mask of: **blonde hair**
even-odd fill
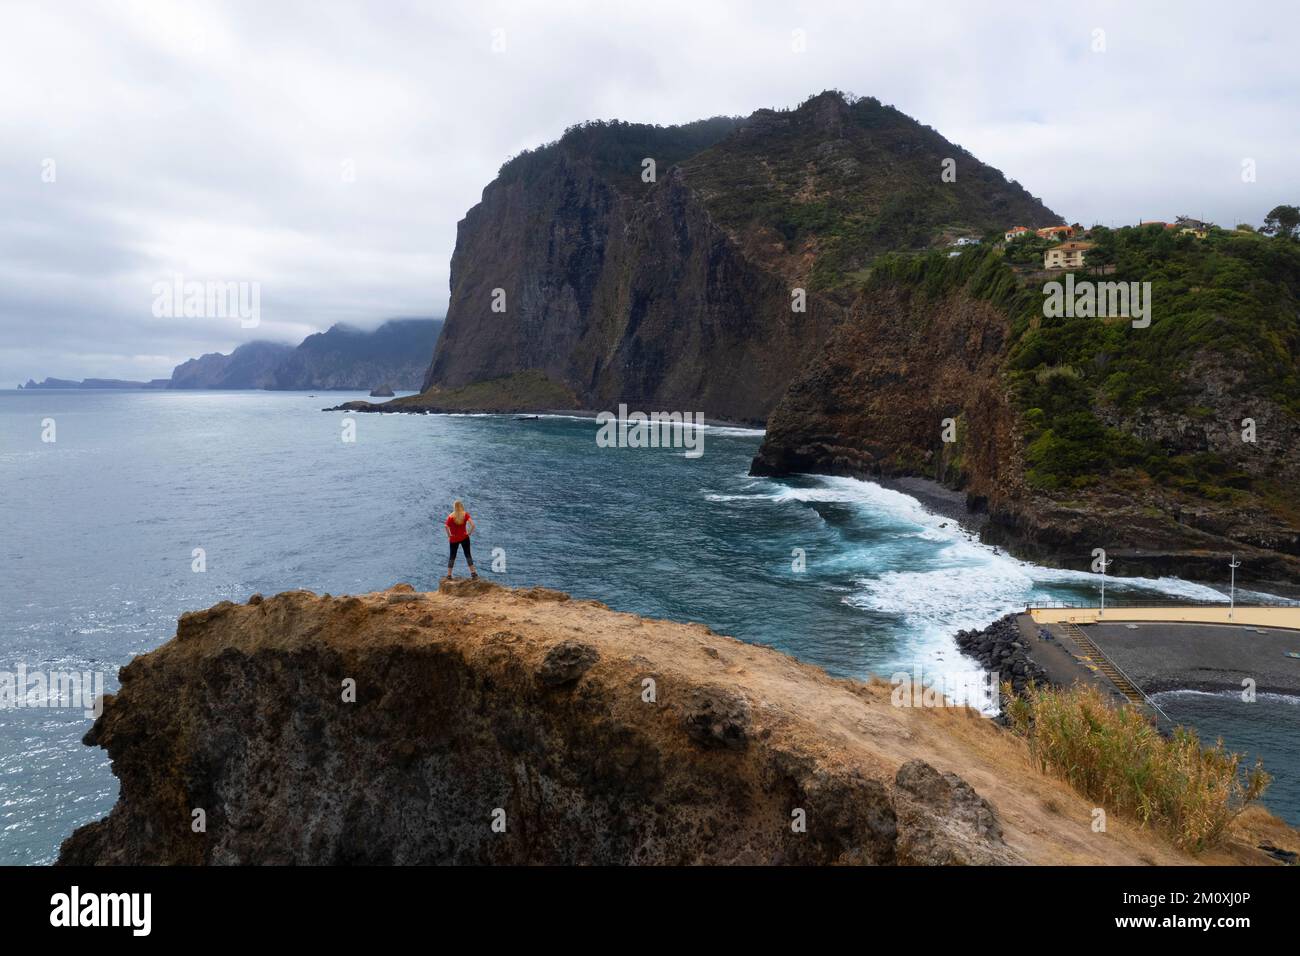
[[[465,514],[465,509],[462,501],[458,499],[453,502],[453,513],[458,521],[463,523],[463,520],[461,516]]]

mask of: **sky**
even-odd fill
[[[445,2],[81,2],[0,0],[0,388],[34,377],[162,378],[186,358],[260,338],[292,342],[341,321],[368,328],[389,317],[444,315],[456,226],[506,158],[559,137],[567,126],[595,117],[665,124],[795,105],[831,87],[892,104],[1018,181],[1070,222],[1122,224],[1186,214],[1228,225],[1259,222],[1279,203],[1300,204],[1300,5],[1291,0],[1220,2],[821,2]],[[162,292],[181,282],[235,284],[248,305],[257,295],[256,323],[209,308],[189,317]]]

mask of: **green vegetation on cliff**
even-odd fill
[[[657,181],[679,163],[717,222],[735,236],[756,230],[780,244],[786,257],[812,252],[811,287],[826,290],[846,287],[854,273],[886,250],[930,248],[944,234],[980,235],[1005,228],[1008,221],[1045,225],[1062,221],[1035,197],[932,129],[876,99],[826,91],[789,110],[760,110],[749,118],[715,117],[675,127],[599,120],[570,127],[558,141],[519,154],[501,167],[497,182],[532,185],[564,157],[590,165],[594,172],[625,192],[638,196],[651,186],[641,179],[643,159],[654,158]],[[953,181],[943,180],[944,161],[953,161]]]
[[[571,410],[582,406],[571,390],[549,378],[541,370],[529,369],[502,378],[473,383],[457,388],[434,387],[420,394],[398,398],[384,404],[372,406],[365,410],[380,411],[496,412],[551,410]]]
[[[886,256],[876,261],[866,286],[901,282],[935,298],[961,288],[1006,310],[1012,321],[1006,378],[1025,426],[1025,473],[1031,485],[1046,490],[1089,487],[1103,477],[1149,481],[1213,500],[1224,500],[1256,485],[1251,475],[1219,450],[1187,448],[1138,435],[1124,423],[1154,416],[1213,425],[1226,432],[1242,425],[1226,419],[1227,409],[1202,404],[1206,387],[1222,387],[1217,396],[1259,413],[1253,402],[1268,401],[1292,419],[1300,418],[1300,244],[1243,233],[1213,232],[1204,240],[1149,226],[1092,230],[1090,259],[1114,264],[1104,277],[1078,272],[1075,281],[1150,282],[1150,327],[1136,329],[1126,318],[1044,317],[1043,275],[1023,282],[996,250],[972,249],[955,258],[936,253],[925,256]],[[1064,280],[1058,272],[1045,281]]]
[[[627,122],[595,120],[569,127],[559,140],[521,153],[504,163],[498,174],[498,183],[521,182],[528,185],[552,168],[552,163],[561,155],[590,163],[596,173],[625,191],[644,189],[648,184],[642,181],[643,159],[650,158],[655,160],[656,178],[672,166],[711,146],[733,131],[742,121],[738,117],[714,117],[681,125],[665,126]]]
[[[928,127],[872,97],[854,98],[831,90],[813,97],[793,111],[762,110],[751,118],[747,128],[683,163],[689,184],[702,192],[714,218],[736,236],[757,232],[783,245],[786,255],[812,254],[811,286],[822,290],[846,287],[855,272],[886,251],[930,248],[943,234],[981,235],[1015,221],[1039,226],[1058,223],[1062,220],[1023,188]],[[944,179],[945,163],[950,163],[951,177]]]

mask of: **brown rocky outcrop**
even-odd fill
[[[820,473],[874,479],[919,476],[965,492],[968,510],[981,514],[980,537],[1029,559],[1083,570],[1092,567],[1094,548],[1105,548],[1117,576],[1173,576],[1224,582],[1228,556],[1234,553],[1250,568],[1250,587],[1293,594],[1300,579],[1300,533],[1295,522],[1251,499],[1241,502],[1208,500],[1149,483],[1139,490],[1109,482],[1061,491],[1030,488],[1026,482],[1024,431],[1004,378],[1012,322],[1005,311],[961,285],[933,297],[919,283],[876,282],[854,301],[820,353],[800,371],[769,419],[765,439],[750,468],[753,474]],[[1153,406],[1131,421],[1109,408],[1098,409],[1103,420],[1150,440],[1162,439],[1170,456],[1205,447],[1229,452],[1240,467],[1286,484],[1300,470],[1300,452],[1277,437],[1295,434],[1296,424],[1273,403],[1261,398],[1231,397],[1221,380],[1230,357],[1207,358],[1193,370],[1203,400],[1231,410],[1235,403],[1269,423],[1269,444],[1244,446],[1222,427],[1213,435],[1181,413]]]
[[[1001,309],[959,291],[935,300],[900,285],[880,290],[855,302],[849,319],[837,328],[820,355],[794,381],[770,419],[765,440],[751,468],[756,475],[809,472],[871,477],[918,474],[961,487],[977,497],[998,499],[1012,495],[1024,480],[1018,472],[1003,465],[1015,461],[1015,420],[996,376],[1005,352],[1009,321]],[[956,442],[943,441],[944,428],[952,427]]]
[[[651,621],[542,589],[512,591],[487,582],[461,582],[425,594],[402,584],[386,592],[347,598],[292,592],[185,614],[172,641],[130,663],[85,742],[107,749],[122,790],[109,816],[77,830],[60,849],[62,864],[405,863],[829,863],[1192,862],[1153,836],[1116,823],[1104,835],[1090,831],[1090,807],[1062,784],[1032,772],[1021,741],[967,710],[891,707],[889,685],[838,680],[767,648],[746,645],[696,625]],[[1289,839],[1274,826],[1268,839]]]
[[[716,120],[665,128],[622,123],[590,124],[570,130],[560,141],[509,161],[458,226],[446,326],[423,385],[436,408],[436,394],[533,371],[573,393],[581,409],[613,409],[622,401],[642,410],[698,411],[715,420],[761,422],[842,315],[841,281],[886,248],[925,248],[944,241],[954,228],[969,236],[1004,227],[1004,221],[1059,222],[1059,218],[1020,187],[913,119],[878,102],[827,91],[788,111],[761,110],[744,120]],[[940,180],[945,160],[961,164],[955,183]],[[806,309],[792,309],[795,288],[806,294]],[[657,163],[653,181],[641,178],[647,160]]]
[[[790,285],[747,260],[690,190],[680,170],[665,171],[663,181],[636,197],[609,183],[587,159],[560,153],[543,179],[494,183],[461,223],[451,265],[452,289],[447,324],[424,385],[426,392],[461,388],[534,370],[572,390],[580,408],[608,409],[625,400],[635,408],[701,411],[711,418],[748,422],[765,418],[796,366],[811,357],[834,319],[834,310],[814,295],[805,314],[792,314]],[[499,288],[504,311],[493,312],[494,295]]]

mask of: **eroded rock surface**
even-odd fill
[[[370,595],[332,597],[297,591],[182,615],[175,639],[130,663],[85,742],[107,749],[122,789],[109,816],[79,829],[61,847],[63,864],[744,863],[829,864],[1187,861],[1147,834],[1091,833],[1087,806],[1059,782],[1032,773],[1021,741],[970,712],[893,707],[888,685],[838,680],[768,648],[750,646],[693,625],[647,620],[546,589],[510,590],[483,580],[445,583],[438,593],[403,585]]]

